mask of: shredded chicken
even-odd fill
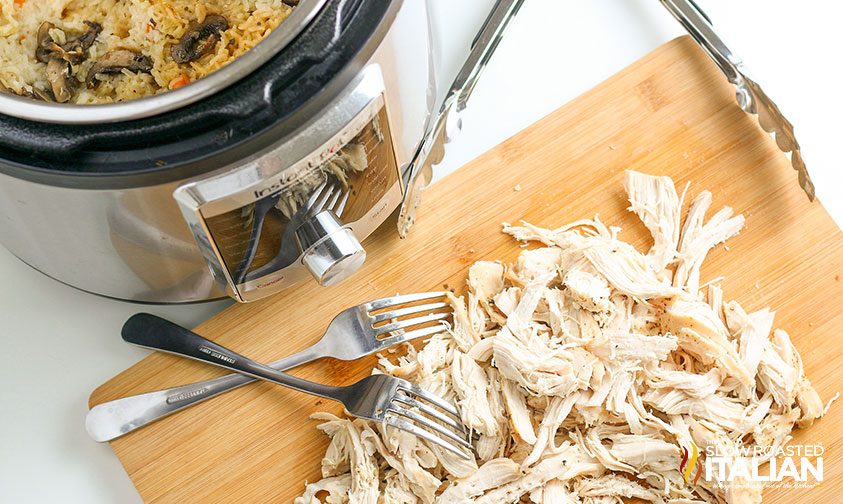
[[[324,413],[316,416],[331,441],[322,464],[322,480],[308,484],[296,504],[337,503],[460,503],[610,504],[635,499],[657,503],[760,503],[762,487],[744,480],[687,482],[679,470],[684,448],[695,445],[704,459],[707,447],[728,453],[740,446],[774,448],[787,443],[794,428],[811,426],[827,409],[804,373],[801,357],[784,330],[774,328],[774,312],[767,308],[747,313],[736,301],[726,301],[716,280],[700,286],[700,268],[708,252],[740,231],[745,219],[727,207],[705,220],[713,196],[705,190],[693,199],[683,222],[681,214],[682,200],[670,179],[629,171],[624,182],[631,207],[653,236],[653,246],[644,254],[618,238],[619,228],[607,228],[597,217],[554,229],[504,224],[504,232],[523,242],[537,242],[542,246],[524,249],[514,263],[481,261],[469,268],[467,297],[449,297],[455,312],[453,325],[428,339],[420,350],[408,345],[406,354],[380,358],[378,371],[408,379],[458,405],[463,422],[475,435],[475,457],[467,461],[402,431],[360,420],[341,419]]]

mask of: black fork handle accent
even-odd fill
[[[345,395],[345,387],[333,387],[305,380],[276,370],[215,343],[185,328],[152,314],[140,313],[129,318],[124,325],[121,333],[124,340],[129,343],[147,348],[158,350],[198,360],[243,374],[268,381],[303,392],[342,402]]]

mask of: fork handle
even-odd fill
[[[278,371],[266,365],[257,362],[209,340],[193,332],[153,315],[141,313],[133,316],[123,325],[122,336],[125,341],[139,346],[162,351],[198,360],[256,378],[262,379],[306,393],[341,402],[344,398],[345,387],[335,387],[309,381]]]
[[[102,442],[110,441],[178,411],[256,381],[253,377],[235,373],[217,378],[151,392],[120,398],[97,405],[90,409],[86,417],[86,430],[95,441]],[[129,319],[124,328],[124,333],[128,334],[138,331],[146,324],[154,325],[161,337],[190,331],[178,325],[150,314],[139,314]],[[297,353],[271,363],[272,368],[282,371],[311,362],[327,355],[321,341]]]

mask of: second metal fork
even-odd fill
[[[310,394],[333,400],[342,403],[347,414],[401,429],[466,459],[473,459],[470,433],[463,424],[459,412],[452,404],[406,380],[383,374],[374,374],[347,386],[331,386],[306,380],[281,372],[188,331],[177,334],[162,335],[156,328],[142,322],[142,326],[123,331],[123,339],[129,343],[198,360]],[[400,321],[382,327],[398,327]]]
[[[441,323],[453,314],[450,304],[443,300],[445,292],[427,292],[383,298],[349,308],[339,313],[331,322],[322,338],[315,344],[293,355],[269,364],[275,370],[284,371],[324,357],[331,357],[342,360],[354,360],[383,350],[389,347],[443,331]],[[90,436],[98,442],[109,441],[183,409],[254,381],[254,378],[240,374],[232,374],[210,380],[118,399],[95,406],[89,412],[86,419],[86,428]],[[138,330],[155,330],[162,336],[192,333],[187,329],[150,314],[136,314],[125,323],[124,332]]]

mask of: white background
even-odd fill
[[[140,502],[139,497],[109,447],[92,442],[84,431],[87,397],[94,388],[143,357],[148,352],[124,345],[118,331],[127,317],[139,310],[149,311],[191,327],[230,304],[225,302],[175,307],[144,307],[100,298],[74,290],[41,276],[0,248],[0,329],[4,353],[0,370],[0,502],[77,502],[91,504]],[[683,31],[657,0],[528,0],[476,89],[463,120],[464,132],[449,148],[437,176],[453,170],[547,114]],[[758,81],[793,123],[818,194],[839,224],[843,221],[842,166],[837,149],[841,143],[843,108],[841,93],[841,44],[838,24],[843,15],[841,3],[823,1],[699,0],[722,36],[749,65]],[[440,76],[449,83],[492,1],[488,0],[433,0],[435,29],[439,36]]]

